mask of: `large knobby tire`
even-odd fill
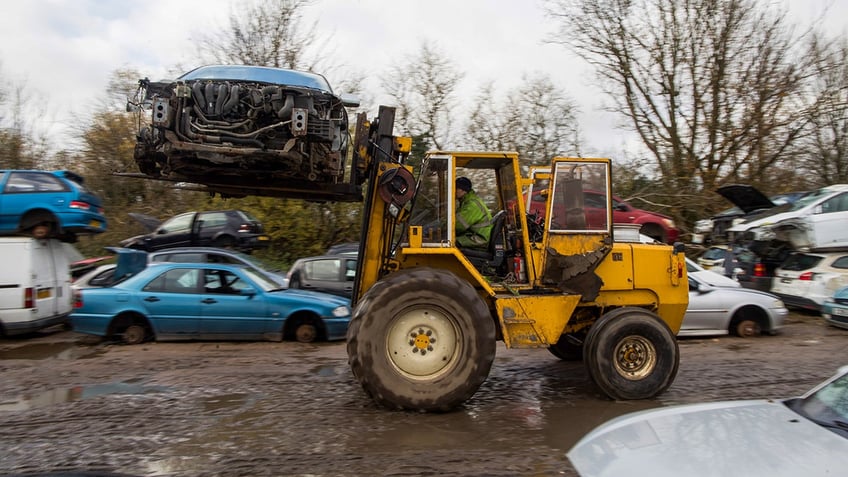
[[[469,399],[486,379],[494,360],[496,348],[495,325],[488,308],[470,284],[447,271],[428,268],[417,268],[393,273],[370,288],[355,307],[347,335],[347,350],[352,371],[368,395],[381,405],[390,409],[443,412],[451,410]]]
[[[601,317],[590,329],[584,348],[584,359],[590,379],[611,399],[622,400],[649,399],[666,390],[672,383],[677,373],[679,364],[679,351],[676,338],[664,321],[654,313],[640,308],[627,307],[614,310]]]

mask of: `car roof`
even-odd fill
[[[321,75],[315,73],[292,70],[288,69],[249,65],[206,65],[187,72],[178,78],[182,80],[213,79],[239,81],[255,81],[265,83],[303,87],[320,90],[325,92],[332,93],[332,89],[326,79]]]

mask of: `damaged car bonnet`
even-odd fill
[[[225,196],[260,195],[282,197],[294,196],[303,189],[338,191],[337,185],[344,185],[345,157],[349,142],[347,107],[358,106],[356,99],[347,95],[336,95],[325,78],[317,74],[284,69],[256,66],[214,65],[199,67],[172,81],[153,82],[146,79],[141,80],[137,97],[128,103],[128,109],[141,112],[151,110],[150,121],[139,129],[134,155],[139,170],[145,178],[194,183]]]

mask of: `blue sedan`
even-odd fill
[[[260,271],[247,266],[197,263],[155,263],[147,266],[138,273],[110,287],[81,289],[74,292],[75,308],[70,318],[74,331],[110,338],[118,337],[128,344],[136,344],[148,340],[293,340],[309,342],[319,339],[333,340],[345,338],[350,316],[349,300],[335,296],[300,290],[284,290]]]

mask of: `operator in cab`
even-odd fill
[[[466,177],[458,177],[455,184],[458,203],[456,213],[456,229],[457,245],[461,248],[478,248],[483,249],[487,247],[493,225],[491,211],[473,189],[471,180]]]

